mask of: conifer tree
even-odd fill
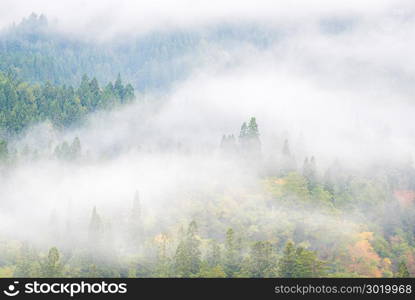
[[[0,140],[0,162],[4,162],[8,159],[9,153],[8,149],[8,145],[7,141],[3,140]]]
[[[240,271],[241,265],[242,260],[241,251],[239,240],[236,239],[233,229],[229,228],[226,233],[225,247],[224,258],[224,270],[228,277],[232,277],[236,273]]]
[[[196,222],[192,221],[189,225],[185,237],[182,238],[178,245],[174,259],[174,267],[176,274],[180,277],[192,277],[199,273],[201,264],[201,260],[200,243],[199,239],[197,235],[198,231]]]
[[[132,206],[128,222],[129,238],[134,250],[140,249],[143,238],[144,229],[143,231],[142,211],[142,208],[139,194],[138,189],[134,195]]]
[[[282,152],[283,156],[287,157],[291,156],[290,148],[289,146],[288,139],[286,139],[285,138],[283,147]]]
[[[277,273],[277,262],[273,247],[271,243],[267,241],[259,241],[254,244],[251,249],[249,260],[249,276],[252,277],[263,278],[272,277],[276,277]]]
[[[94,248],[98,248],[101,246],[103,235],[103,227],[101,219],[99,215],[95,206],[94,206],[91,217],[89,227],[89,242]]]
[[[62,269],[63,267],[60,262],[60,257],[58,249],[56,247],[52,247],[49,251],[47,257],[41,265],[41,273],[43,277],[52,278],[58,277],[62,276]]]
[[[221,249],[217,242],[214,240],[210,242],[210,248],[206,258],[206,263],[207,261],[208,266],[213,267],[220,265],[222,261],[221,258]]]
[[[404,261],[401,261],[399,264],[398,271],[396,275],[396,277],[401,278],[409,278],[410,276],[408,269]]]
[[[280,277],[289,278],[295,277],[296,273],[295,274],[296,264],[296,250],[293,243],[294,242],[288,241],[284,249],[282,258],[280,260],[278,264],[278,269]]]
[[[81,154],[81,146],[80,139],[77,137],[75,137],[70,147],[70,148],[69,158],[72,160],[79,158]]]
[[[295,247],[294,242],[288,241],[284,249],[282,257],[278,263],[278,271],[280,276],[287,278],[310,277],[319,277],[324,276],[326,268],[325,266],[325,262],[319,260],[315,253],[302,247]]]
[[[294,156],[290,148],[288,139],[284,139],[284,144],[282,150],[282,158],[280,167],[280,171],[282,176],[285,176],[292,172],[296,170],[296,161]]]
[[[23,243],[20,252],[19,258],[18,258],[16,267],[13,274],[14,277],[40,277],[41,268],[39,263],[39,259],[36,253],[27,243]]]

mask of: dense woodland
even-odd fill
[[[52,85],[49,81],[42,84],[31,85],[18,79],[12,74],[5,75],[0,73],[0,105],[2,109],[0,113],[0,131],[6,136],[20,133],[29,126],[39,122],[49,120],[55,127],[66,128],[72,125],[79,124],[87,114],[102,109],[109,109],[121,104],[129,102],[134,98],[134,89],[131,84],[124,85],[119,74],[114,83],[110,82],[103,88],[100,87],[96,78],[89,79],[87,75],[82,76],[81,84],[75,88],[71,86],[58,86]]]
[[[55,23],[50,21],[43,15],[38,15],[33,13],[21,22],[8,27],[0,32],[0,71],[5,72],[10,69],[17,73],[22,79],[31,83],[44,83],[49,81],[53,84],[78,86],[84,73],[91,77],[96,77],[100,84],[105,84],[109,81],[114,80],[119,73],[139,91],[157,91],[169,88],[171,84],[186,77],[195,66],[197,62],[191,60],[196,54],[200,54],[204,60],[214,60],[201,47],[208,41],[214,44],[224,44],[236,47],[243,41],[254,41],[258,47],[266,47],[272,37],[266,35],[258,28],[250,26],[241,30],[239,26],[225,25],[211,28],[203,33],[188,31],[181,31],[155,32],[140,36],[131,35],[114,39],[109,42],[103,41],[97,42],[90,39],[78,39],[69,37],[57,31]]]
[[[43,232],[46,243],[0,235],[0,277],[362,277],[415,277],[415,170],[412,162],[382,162],[357,172],[344,165],[340,157],[327,168],[319,166],[319,156],[309,152],[301,156],[288,138],[277,141],[280,147],[270,154],[262,150],[261,121],[252,116],[241,125],[239,132],[227,133],[218,139],[218,149],[212,155],[225,162],[234,161],[243,166],[245,171],[255,174],[254,183],[233,188],[215,181],[203,191],[194,191],[177,195],[182,200],[169,207],[172,221],[162,223],[146,211],[146,199],[137,191],[131,191],[131,200],[125,205],[121,216],[105,214],[99,205],[90,207],[87,218],[60,218],[49,210],[50,220],[47,232]],[[10,141],[33,125],[49,120],[57,132],[81,125],[88,114],[100,110],[108,110],[136,101],[134,90],[143,86],[123,81],[120,76],[132,70],[115,67],[108,71],[114,62],[112,56],[84,46],[81,42],[67,41],[54,32],[40,33],[47,25],[46,18],[34,15],[2,34],[0,40],[0,125],[2,138],[0,142],[1,176],[6,177],[19,165],[43,159],[77,166],[88,165],[89,154],[82,147],[83,140],[77,137],[57,144],[49,151],[39,154],[29,146],[16,149]],[[77,56],[74,52],[77,46],[84,49],[85,56]],[[121,238],[113,236],[115,231],[124,233]],[[172,47],[162,47],[168,54]],[[81,232],[74,232],[74,228],[82,228]]]

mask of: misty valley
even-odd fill
[[[133,277],[226,278],[377,277],[415,277],[415,171],[413,159],[415,136],[413,121],[413,70],[402,61],[389,69],[389,60],[371,54],[361,35],[369,25],[345,18],[317,22],[314,30],[276,24],[276,28],[250,22],[240,24],[233,22],[153,30],[140,33],[120,33],[110,37],[81,36],[62,30],[51,18],[33,13],[0,30],[0,277]],[[374,34],[373,41],[383,44],[382,34]]]

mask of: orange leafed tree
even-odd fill
[[[369,277],[381,277],[383,273],[382,269],[388,265],[384,262],[374,250],[370,242],[373,238],[373,232],[362,232],[358,234],[357,239],[349,248],[350,262],[347,268],[349,272],[356,273],[362,276]]]

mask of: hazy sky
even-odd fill
[[[32,12],[45,14],[51,19],[58,19],[60,27],[65,30],[96,34],[111,34],[115,32],[145,32],[156,29],[166,29],[174,27],[189,27],[219,22],[249,21],[262,22],[268,24],[278,24],[291,22],[300,23],[305,23],[327,17],[345,18],[352,17],[370,20],[398,14],[413,15],[414,9],[413,1],[407,0],[368,0],[362,1],[354,0],[344,1],[322,0],[309,1],[305,0],[291,0],[287,1],[275,0],[246,0],[242,1],[230,0],[225,1],[213,0],[140,1],[122,0],[63,0],[59,1],[45,0],[1,0],[0,5],[0,27],[14,22],[18,22]]]

